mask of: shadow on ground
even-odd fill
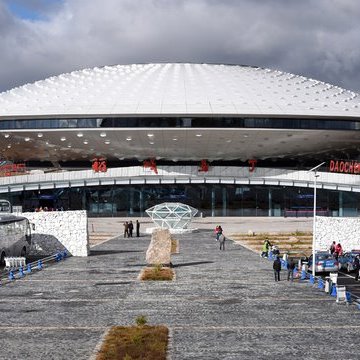
[[[90,252],[90,256],[98,256],[115,254],[130,253],[140,253],[144,251],[138,250],[91,250]]]

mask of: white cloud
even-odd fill
[[[47,21],[27,21],[16,18],[5,7],[5,0],[0,0],[0,46],[3,50],[0,62],[0,91],[52,75],[86,67],[137,62],[175,61],[188,62],[216,62],[248,64],[279,69],[315,78],[351,89],[360,91],[360,52],[357,46],[360,36],[360,2],[356,0],[225,0],[221,1],[207,0],[182,0],[178,1],[156,0],[68,0],[54,8],[46,8]],[[43,0],[33,1],[34,6],[40,6]]]

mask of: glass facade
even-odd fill
[[[54,118],[44,119],[12,119],[0,121],[0,130],[25,129],[51,129],[74,128],[133,128],[135,127],[152,128],[244,128],[295,129],[340,130],[360,130],[360,119],[322,119],[316,118],[312,119],[292,118],[262,118],[240,117],[141,117],[110,117],[106,118],[80,118],[58,119]]]
[[[23,211],[33,211],[39,207],[57,210],[87,210],[90,217],[146,216],[145,210],[151,207],[164,202],[179,202],[192,206],[205,216],[267,216],[308,217],[313,216],[313,188],[262,186],[199,184],[179,185],[173,184],[171,185],[151,185],[83,187],[33,191],[15,192],[0,195],[3,199],[7,199],[15,206],[22,206]],[[347,192],[331,190],[317,190],[317,214],[329,216],[358,216],[360,212],[360,193]]]

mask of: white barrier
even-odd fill
[[[26,258],[24,257],[5,257],[5,268],[8,269],[16,268],[25,267],[26,263]]]

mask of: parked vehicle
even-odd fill
[[[333,255],[327,252],[317,252],[315,255],[315,272],[337,272],[339,269],[339,262],[335,259]],[[312,254],[309,258],[308,263],[308,267],[309,271],[312,271],[313,262],[313,258]]]
[[[354,267],[354,260],[356,256],[360,256],[360,250],[352,250],[349,252],[347,252],[340,256],[338,260],[339,260],[339,269],[342,270],[349,272],[356,270]]]
[[[0,199],[0,214],[3,213],[11,213],[11,205],[9,201],[8,200]]]
[[[16,216],[9,214],[0,214],[0,266],[4,265],[5,261],[5,257],[18,256],[26,256],[30,249],[31,243],[31,228],[29,220],[27,218],[20,216]]]

